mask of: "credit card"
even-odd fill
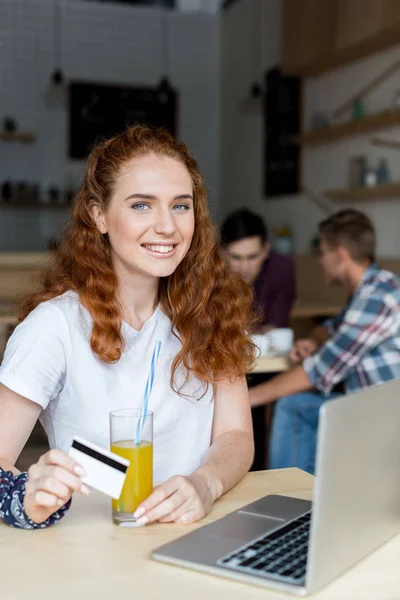
[[[115,499],[119,499],[125,480],[130,461],[97,445],[85,440],[81,437],[75,436],[68,454],[81,465],[86,472],[86,476],[82,478],[82,482],[99,491]]]

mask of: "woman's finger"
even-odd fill
[[[179,519],[183,517],[183,515],[187,513],[192,511],[192,507],[190,501],[186,501],[173,511],[158,519],[159,523],[164,523],[179,522]]]
[[[61,506],[60,502],[65,503],[55,495],[42,490],[35,492],[35,503],[39,506],[50,508],[57,507]]]
[[[137,520],[138,524],[144,524],[150,522],[156,521],[168,514],[169,514],[175,511],[186,502],[187,499],[183,497],[179,490],[170,496],[150,510],[149,510],[142,516]]]
[[[145,500],[139,505],[134,514],[136,518],[138,518],[147,513],[181,488],[183,484],[184,477],[178,476],[174,476],[153,490],[152,494]]]
[[[52,449],[41,456],[38,462],[40,464],[45,464],[59,466],[79,476],[85,476],[86,474],[82,466],[77,462],[65,453],[58,449]]]
[[[204,515],[204,514],[197,510],[192,510],[188,511],[185,511],[183,515],[178,519],[175,522],[184,525],[188,525],[197,521],[201,519]]]
[[[71,473],[64,468],[58,466],[48,465],[45,469],[45,475],[50,477],[58,481],[68,487],[72,491],[82,491],[82,487],[83,485],[80,477]]]
[[[58,499],[61,499],[65,501],[71,496],[72,492],[69,487],[58,481],[52,477],[44,477],[43,479],[38,481],[36,486],[38,491],[36,493],[42,491],[54,496]]]

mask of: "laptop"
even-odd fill
[[[301,596],[315,592],[400,531],[400,380],[394,380],[342,398],[328,401],[321,407],[317,449],[316,476],[313,502],[277,495],[268,495],[212,523],[198,529],[154,550],[152,556],[156,560],[259,586],[276,589]]]

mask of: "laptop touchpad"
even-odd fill
[[[251,540],[256,537],[261,536],[284,524],[284,519],[277,519],[264,516],[238,512],[235,512],[209,526],[208,534],[214,536],[222,536],[225,538],[239,540],[243,543]]]

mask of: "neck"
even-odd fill
[[[349,294],[353,294],[357,290],[366,271],[369,268],[370,264],[369,262],[357,263],[352,262],[349,266],[346,273],[344,282],[344,286],[346,290]]]
[[[120,283],[118,294],[121,304],[123,312],[123,319],[135,329],[139,331],[145,322],[154,312],[158,303],[158,298],[159,278],[147,276],[130,272],[121,265],[115,265],[116,270]]]

